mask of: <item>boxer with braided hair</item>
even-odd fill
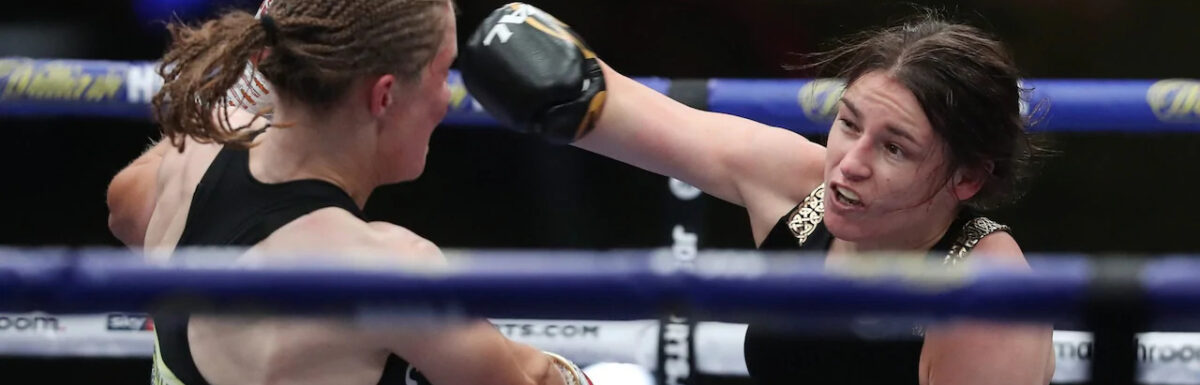
[[[164,56],[161,73],[167,81],[154,99],[155,112],[167,136],[176,147],[183,148],[184,138],[189,137],[201,143],[220,142],[244,146],[250,142],[252,134],[243,130],[249,126],[233,127],[227,119],[211,119],[211,112],[231,101],[225,93],[243,77],[242,71],[217,70],[239,68],[254,58],[259,74],[286,97],[320,109],[330,109],[360,77],[372,74],[392,74],[403,80],[414,80],[434,57],[444,38],[438,32],[444,27],[440,17],[431,17],[446,2],[439,0],[414,0],[372,3],[361,1],[322,2],[278,1],[258,22],[248,13],[235,11],[195,28],[179,25],[169,27],[176,43]]]

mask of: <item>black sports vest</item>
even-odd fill
[[[919,384],[918,369],[924,330],[920,325],[882,325],[861,319],[824,328],[819,332],[786,329],[776,326],[750,325],[745,340],[745,358],[750,375],[758,385],[799,384],[854,384],[858,385],[887,384]],[[823,252],[831,248],[833,237],[823,223],[824,205],[824,186],[820,186],[795,208],[780,219],[759,248],[770,250],[795,250]],[[1007,227],[981,217],[974,217],[964,212],[930,252],[945,256],[946,264],[956,263],[966,257],[978,241],[994,231],[1009,231]]]
[[[200,246],[229,246],[248,247],[259,243],[279,228],[304,215],[323,208],[337,207],[345,210],[360,218],[364,218],[363,212],[345,192],[332,184],[317,180],[301,180],[275,184],[265,184],[254,179],[249,170],[249,151],[224,148],[218,154],[196,187],[185,226],[177,247]],[[193,361],[187,335],[188,317],[172,314],[157,314],[154,318],[156,336],[155,363],[152,379],[155,384],[176,385],[208,385]],[[427,384],[427,380],[410,368],[409,364],[397,356],[390,355],[379,383],[406,385],[406,377],[411,377],[412,383]]]

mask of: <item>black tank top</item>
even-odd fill
[[[196,187],[185,226],[177,247],[202,246],[226,246],[249,247],[261,242],[279,228],[302,216],[317,210],[329,207],[341,208],[363,220],[365,214],[346,193],[335,185],[320,180],[301,180],[275,184],[265,184],[254,179],[249,170],[249,151],[224,148],[218,154]],[[158,367],[162,363],[180,383],[188,385],[208,385],[193,361],[187,336],[188,316],[176,314],[155,314],[156,355],[154,383],[174,384]],[[428,384],[427,380],[396,355],[389,355],[379,384]]]
[[[750,324],[745,341],[745,359],[750,376],[760,385],[795,384],[919,384],[918,370],[924,332],[923,327],[916,323],[899,323],[859,318],[848,322],[844,320],[827,325],[821,323],[819,331],[782,327],[778,325]],[[827,252],[834,238],[823,224],[824,186],[820,186],[803,201],[778,221],[760,247],[767,250],[797,250],[813,252]],[[954,264],[965,258],[980,239],[995,231],[1009,231],[1007,227],[981,217],[976,217],[964,211],[931,251],[948,264]]]

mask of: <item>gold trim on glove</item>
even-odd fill
[[[542,352],[550,357],[555,367],[558,371],[566,385],[593,385],[580,368],[569,360],[557,354],[550,352]]]

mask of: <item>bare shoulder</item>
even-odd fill
[[[301,216],[276,230],[259,245],[269,246],[273,249],[289,249],[296,248],[311,249],[315,248],[323,249],[328,247],[339,248],[359,243],[366,238],[370,229],[365,222],[343,209],[335,207],[326,207]]]
[[[996,231],[983,237],[976,245],[972,251],[972,258],[980,258],[992,263],[997,263],[1007,265],[1009,264],[1023,266],[1029,266],[1020,247],[1013,236],[1005,231]]]
[[[389,250],[393,250],[412,255],[419,258],[435,258],[439,259],[443,257],[441,250],[432,242],[420,236],[406,228],[387,222],[377,221],[368,223],[373,231],[379,245]]]
[[[293,252],[326,253],[347,259],[349,263],[371,265],[401,265],[415,262],[441,263],[443,257],[441,251],[431,242],[402,227],[383,222],[365,222],[342,208],[328,207],[305,215],[283,226],[254,248],[255,252],[273,254]]]

